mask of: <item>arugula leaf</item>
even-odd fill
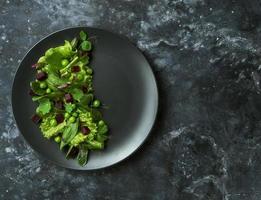
[[[81,99],[84,95],[83,91],[77,88],[72,88],[74,89],[70,90],[70,92],[75,100],[80,101]]]
[[[83,41],[87,39],[87,35],[84,31],[80,31],[80,35],[79,33],[81,40],[83,40]]]
[[[44,95],[45,94],[45,90],[40,88],[40,83],[35,81],[31,82],[30,83],[31,88],[35,94],[40,95]]]
[[[90,51],[92,48],[92,46],[90,42],[88,41],[83,41],[81,44],[81,49],[84,51]]]
[[[71,113],[74,109],[74,105],[70,103],[66,104],[65,105],[65,111],[69,113]]]
[[[51,108],[51,103],[49,99],[45,98],[39,100],[39,105],[37,109],[40,113],[44,115],[50,112]]]
[[[85,145],[80,145],[79,152],[77,156],[77,158],[79,165],[83,166],[87,164],[88,156],[88,147]]]

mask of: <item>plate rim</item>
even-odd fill
[[[127,36],[113,32],[109,30],[95,27],[85,26],[72,26],[54,31],[47,35],[42,38],[32,45],[26,52],[19,63],[14,73],[14,75],[11,85],[12,83],[11,90],[11,105],[12,115],[16,126],[19,132],[19,133],[34,152],[38,155],[44,159],[49,161],[57,166],[72,170],[83,171],[91,171],[103,169],[108,168],[120,163],[128,158],[133,155],[142,147],[149,137],[155,125],[156,120],[158,115],[159,105],[159,90],[157,80],[154,72],[148,60],[143,53]],[[13,106],[14,104],[14,85],[16,78],[18,72],[20,68],[22,63],[29,53],[40,43],[49,37],[57,33],[65,31],[72,29],[92,29],[100,31],[107,32],[121,38],[127,43],[129,44],[137,50],[145,60],[147,62],[149,71],[150,71],[153,79],[154,84],[153,85],[155,92],[155,113],[153,117],[152,124],[145,137],[138,147],[132,151],[131,151],[124,157],[111,164],[104,166],[93,168],[77,168],[69,166],[67,166],[57,161],[50,159],[46,156],[45,156],[36,149],[29,143],[20,129],[17,122]]]

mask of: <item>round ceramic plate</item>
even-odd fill
[[[148,136],[154,123],[158,106],[158,93],[155,78],[149,64],[141,52],[125,38],[107,31],[93,28],[83,27],[76,27],[63,30],[54,33],[41,40],[28,52],[22,61],[16,73],[13,84],[12,93],[12,103],[13,113],[18,127],[23,136],[33,149],[46,158],[54,162],[63,167],[82,170],[98,169],[110,166],[119,162],[126,158],[141,146],[144,141]],[[83,167],[79,166],[76,160],[71,159],[67,160],[63,152],[60,151],[58,145],[52,141],[43,138],[41,131],[31,120],[31,116],[35,113],[36,104],[32,102],[31,98],[28,94],[30,81],[35,80],[35,72],[31,67],[47,49],[63,44],[65,40],[71,40],[78,35],[81,30],[86,31],[90,37],[96,37],[92,54],[92,59],[90,65],[94,70],[94,82],[95,96],[110,108],[103,111],[103,116],[110,128],[110,138],[106,143],[106,148],[101,151],[92,151],[89,155],[89,159],[87,165]]]

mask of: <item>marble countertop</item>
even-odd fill
[[[248,1],[224,0],[148,0],[144,1],[126,0],[121,1],[111,0],[98,1],[92,0],[58,0],[54,1],[44,0],[1,0],[0,5],[0,176],[0,199],[107,199],[190,200],[261,200],[261,88],[260,84],[261,66],[261,28],[260,24],[261,2],[257,0]],[[159,84],[160,98],[159,116],[151,136],[141,149],[127,160],[113,167],[97,171],[87,172],[72,171],[56,166],[38,156],[27,144],[19,133],[13,120],[10,99],[12,79],[19,63],[27,50],[40,39],[54,31],[68,27],[80,25],[103,28],[126,36],[143,51],[151,64]]]

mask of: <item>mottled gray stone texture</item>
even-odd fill
[[[80,199],[159,200],[261,200],[261,89],[260,85],[261,67],[261,1],[255,0],[244,1],[220,0],[121,0],[55,0],[0,0],[0,199]],[[19,63],[27,50],[40,39],[54,31],[68,27],[79,25],[96,27],[109,30],[126,36],[143,51],[150,62],[158,82],[160,95],[160,105],[158,118],[150,137],[143,147],[126,161],[107,169],[91,172],[74,171],[61,168],[38,156],[27,144],[19,133],[12,117],[10,99],[12,79]]]

